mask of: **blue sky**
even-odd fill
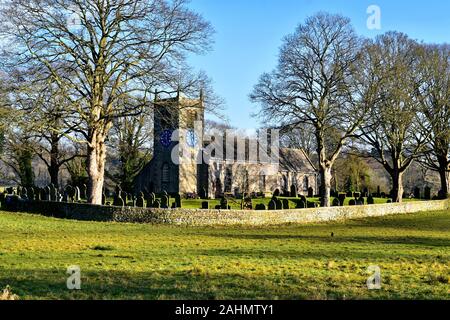
[[[257,107],[247,99],[262,72],[270,71],[276,66],[278,51],[284,36],[293,32],[298,24],[304,21],[306,17],[320,11],[342,14],[350,18],[357,32],[361,35],[369,37],[392,30],[404,32],[415,39],[427,42],[450,42],[450,0],[429,0],[425,1],[409,0],[292,0],[191,0],[189,7],[211,22],[216,31],[214,49],[206,55],[191,57],[189,63],[198,70],[205,70],[213,80],[216,92],[226,100],[226,108],[225,112],[233,126],[244,129],[259,127],[257,119],[252,119],[251,114]],[[381,10],[381,30],[369,30],[366,23],[369,15],[365,12],[370,5],[378,5]]]

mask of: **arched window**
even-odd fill
[[[170,171],[169,164],[165,163],[164,163],[162,167],[162,183],[169,183],[170,181]]]
[[[231,193],[232,189],[232,181],[233,177],[232,174],[232,170],[229,166],[227,169],[226,167],[224,191],[228,193]]]
[[[306,175],[304,178],[303,186],[303,190],[306,191],[308,190],[309,186],[309,179]]]

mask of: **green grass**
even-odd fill
[[[186,228],[163,226],[82,222],[49,218],[31,215],[0,212],[0,289],[10,285],[14,293],[25,299],[299,299],[450,299],[450,211],[425,213],[315,225],[256,228]],[[66,269],[72,265],[80,265],[82,272],[82,290],[75,292],[66,290]],[[368,291],[366,284],[366,271],[369,265],[379,265],[382,272],[382,290]]]

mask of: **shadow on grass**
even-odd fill
[[[269,279],[264,277],[235,274],[228,274],[210,273],[205,270],[192,269],[186,272],[163,272],[165,273],[107,271],[103,272],[82,272],[81,290],[72,291],[67,289],[64,273],[55,274],[44,270],[28,270],[19,277],[14,276],[14,270],[8,270],[11,275],[6,277],[4,272],[0,278],[0,287],[9,285],[21,299],[62,299],[66,300],[77,299],[103,299],[114,300],[118,299],[147,300],[170,300],[174,299],[193,300],[204,299],[208,300],[219,299],[266,299],[278,298],[289,299],[306,299],[314,293],[301,291],[293,292],[289,286],[281,284],[274,278]],[[336,294],[333,298],[339,298]],[[293,284],[297,283],[294,278]],[[309,280],[314,282],[314,278]]]
[[[317,242],[330,244],[355,243],[379,244],[398,245],[412,245],[432,247],[450,247],[450,238],[430,237],[406,236],[341,236],[337,234],[332,237],[329,235],[324,236],[312,235],[273,234],[249,234],[221,233],[209,233],[208,236],[214,237],[235,239],[240,240],[256,240],[261,241],[268,240],[266,241],[277,240],[301,240],[313,242]]]

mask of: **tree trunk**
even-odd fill
[[[56,187],[58,187],[59,183],[59,172],[60,166],[58,162],[59,154],[59,139],[56,135],[52,135],[51,140],[50,162],[50,166],[48,167],[48,171],[51,179],[51,183]]]
[[[92,137],[87,149],[87,167],[89,179],[88,182],[88,203],[92,204],[101,205],[102,203],[102,199],[104,180],[104,173],[105,167],[106,153],[105,136],[98,132],[93,132]]]
[[[400,170],[392,170],[391,175],[393,187],[392,192],[392,201],[396,203],[401,203],[403,198],[403,194],[404,190],[403,185],[403,172],[400,172]]]
[[[447,173],[448,167],[448,160],[446,156],[444,157],[440,157],[438,158],[439,166],[439,173],[441,185],[440,196],[444,199],[448,198],[449,194],[448,195],[449,190],[448,171]]]
[[[321,206],[324,207],[331,207],[331,200],[330,196],[331,188],[331,184],[332,176],[331,169],[332,168],[321,165],[320,167],[321,185],[322,183],[321,194]]]
[[[448,190],[449,185],[448,180],[448,174],[446,170],[441,168],[440,167],[439,173],[441,185],[440,195],[442,199],[447,199],[449,195]]]

